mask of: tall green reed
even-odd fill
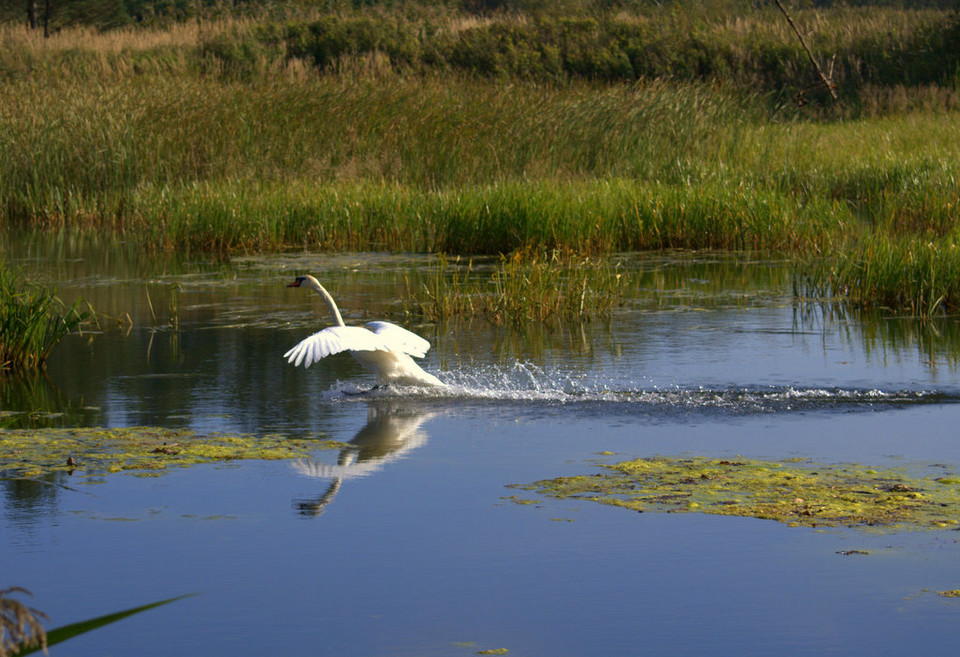
[[[525,250],[501,257],[493,268],[475,267],[473,262],[440,258],[428,278],[417,288],[408,288],[403,301],[407,312],[435,322],[482,317],[496,324],[506,323],[549,322],[560,320],[586,321],[607,316],[618,306],[622,304],[626,289],[624,274],[617,264],[568,252]]]
[[[960,311],[960,247],[955,231],[946,237],[929,239],[913,236],[899,237],[880,231],[863,239],[854,248],[836,253],[833,257],[804,266],[798,275],[798,295],[826,299],[841,300],[859,307],[881,307],[922,317]]]
[[[775,190],[713,183],[670,185],[620,179],[552,184],[548,182],[518,182],[430,191],[403,186],[363,183],[324,185],[298,183],[259,185],[236,182],[194,186],[175,195],[165,189],[141,191],[131,205],[137,212],[138,238],[144,243],[172,248],[214,250],[273,250],[292,247],[326,250],[386,250],[496,256],[527,248],[601,254],[615,251],[677,248],[753,249],[771,251],[819,250],[825,248],[836,232],[851,227],[856,220],[847,207],[815,198],[803,202]]]
[[[26,371],[42,369],[52,349],[67,334],[77,329],[89,315],[88,311],[80,309],[79,300],[67,309],[52,292],[38,288],[32,289],[20,283],[12,270],[4,263],[0,263],[0,371]]]

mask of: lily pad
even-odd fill
[[[691,512],[771,519],[792,525],[815,527],[835,526],[884,529],[936,529],[960,527],[960,486],[954,477],[913,477],[898,470],[880,471],[849,464],[825,464],[804,460],[781,462],[742,459],[686,458],[656,456],[602,466],[605,471],[598,474],[551,479],[514,487],[561,499],[577,498],[640,511]]]
[[[199,433],[191,430],[154,427],[131,427],[127,428],[55,428],[31,430],[0,430],[0,470],[16,476],[33,477],[56,471],[96,473],[130,471],[145,473],[161,471],[167,468],[203,463],[253,459],[269,460],[303,458],[318,450],[343,447],[343,443],[319,438],[291,438],[278,434],[263,435],[214,433]]]

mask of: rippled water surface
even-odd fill
[[[957,322],[857,318],[794,301],[789,271],[779,263],[700,254],[622,257],[632,297],[611,319],[577,325],[497,327],[482,321],[435,326],[404,318],[401,296],[429,275],[427,261],[417,257],[301,254],[216,261],[203,257],[144,256],[117,244],[7,239],[4,256],[36,279],[56,285],[67,302],[80,294],[105,315],[100,330],[69,338],[55,350],[45,379],[0,384],[1,418],[7,426],[160,426],[219,431],[328,436],[351,445],[296,462],[243,462],[174,470],[157,477],[57,475],[40,481],[2,480],[0,587],[23,585],[55,626],[185,593],[199,594],[58,645],[52,655],[467,655],[505,647],[511,655],[856,655],[941,653],[954,649],[960,603],[934,593],[960,587],[960,533],[953,531],[882,534],[847,529],[811,530],[764,520],[690,514],[637,513],[583,502],[540,500],[537,504],[515,505],[509,484],[597,471],[597,464],[651,455],[737,456],[775,460],[796,457],[916,470],[960,467],[960,378]],[[423,365],[450,385],[444,392],[384,390],[358,396],[374,382],[346,355],[303,370],[288,366],[280,355],[329,320],[314,294],[284,287],[294,273],[314,272],[336,296],[348,323],[385,318],[404,323],[435,344]]]

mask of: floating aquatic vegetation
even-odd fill
[[[200,433],[185,429],[171,429],[155,427],[91,428],[16,430],[0,431],[0,470],[26,477],[37,476],[54,471],[83,471],[89,473],[136,471],[143,473],[155,472],[168,468],[202,463],[252,459],[267,460],[305,458],[318,449],[340,448],[341,443],[324,439],[293,439],[277,434],[258,436],[246,434]]]
[[[577,498],[640,511],[693,512],[772,519],[795,526],[822,527],[835,526],[886,529],[932,529],[960,527],[960,479],[944,471],[937,477],[914,477],[898,470],[881,471],[849,464],[826,464],[803,460],[780,462],[744,459],[686,458],[656,456],[602,466],[607,472],[591,475],[564,477],[514,487],[561,499]]]

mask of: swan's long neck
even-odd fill
[[[310,287],[316,291],[326,303],[330,311],[332,319],[337,326],[345,326],[340,312],[333,298],[330,294],[316,279],[311,276],[304,277]]]

